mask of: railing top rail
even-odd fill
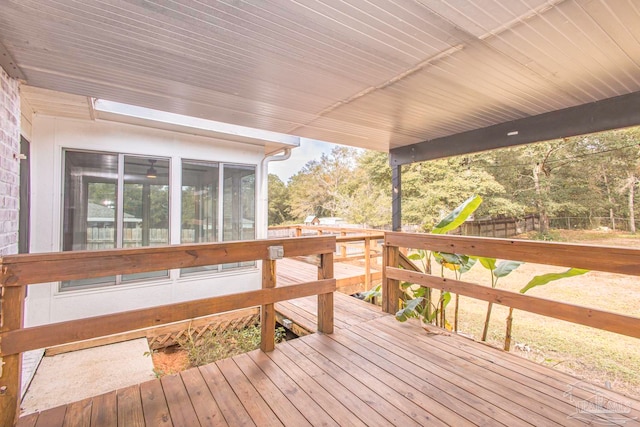
[[[317,230],[338,232],[374,234],[383,234],[385,230],[371,229],[367,228],[349,227],[342,227],[338,225],[301,225],[300,224],[296,225],[269,226],[269,230],[295,229],[299,228],[308,230],[319,231]]]
[[[384,233],[379,233],[377,234],[363,234],[343,236],[336,236],[336,242],[340,243],[353,242],[358,242],[362,241],[366,239],[384,239],[385,236]]]
[[[484,238],[478,237],[388,232],[385,236],[385,245],[390,246],[433,250],[442,252],[481,256],[551,265],[586,269],[607,272],[640,276],[640,250],[621,247],[534,241],[514,239]]]
[[[331,253],[335,250],[336,236],[315,236],[313,237],[281,238],[260,240],[163,246],[128,249],[121,249],[33,254],[11,255],[0,258],[0,283],[4,286],[19,286],[47,282],[109,276],[115,274],[128,274],[161,270],[250,261],[270,258],[267,249],[271,246],[282,246],[286,257]]]

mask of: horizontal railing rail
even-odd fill
[[[275,302],[314,295],[318,295],[318,331],[326,333],[333,333],[333,296],[336,286],[333,270],[333,260],[336,243],[336,236],[311,237],[278,239],[126,249],[17,255],[4,256],[0,260],[0,282],[2,293],[0,306],[0,425],[12,425],[16,417],[20,393],[20,369],[21,353],[30,350],[105,336],[233,310],[257,306],[261,306],[261,350],[273,351],[275,340]],[[27,285],[126,274],[250,261],[262,260],[262,288],[257,290],[122,312],[32,327],[23,328],[24,301]],[[289,257],[312,255],[318,256],[318,280],[281,287],[276,286],[276,261],[280,256]]]
[[[372,289],[374,283],[378,283],[382,278],[382,260],[383,250],[382,245],[385,235],[384,231],[371,229],[352,227],[345,227],[330,225],[287,225],[283,226],[269,226],[270,233],[284,233],[289,236],[295,236],[300,237],[312,234],[319,235],[336,235],[336,245],[334,263],[349,263],[364,266],[364,275],[355,276],[338,280],[339,291],[349,293]],[[313,257],[299,257],[299,261],[316,264],[317,260]]]
[[[405,282],[453,293],[502,305],[513,308],[633,337],[640,338],[640,318],[538,297],[447,278],[401,268],[401,250],[412,249],[419,249],[475,256],[484,256],[488,257],[622,274],[640,276],[640,250],[616,247],[528,241],[522,240],[405,233],[395,232],[386,234],[383,277],[383,311],[394,314],[399,308],[402,295],[400,283]]]

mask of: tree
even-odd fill
[[[284,182],[275,174],[268,174],[268,186],[269,212],[268,216],[269,225],[278,225],[291,220],[291,208],[288,191]]]
[[[300,172],[291,177],[288,186],[291,205],[291,212],[293,219],[300,221],[309,215],[324,216],[337,216],[346,214],[348,210],[348,205],[354,190],[354,183],[351,178],[355,165],[355,159],[359,150],[345,147],[335,147],[329,155],[323,154],[319,161],[314,160],[307,163]]]

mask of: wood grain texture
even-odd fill
[[[63,424],[63,427],[90,427],[91,423],[92,401],[91,397],[80,401],[69,404],[67,408]]]
[[[261,350],[267,352],[272,351],[275,347],[275,311],[273,303],[261,305]],[[271,289],[276,287],[276,260],[263,259],[262,264],[262,289]]]
[[[204,379],[201,374],[200,370],[196,369],[190,369],[182,372],[180,375],[187,390],[190,399],[199,421],[201,427],[228,426],[218,405],[210,392]]]
[[[141,404],[145,426],[169,425],[154,414],[170,413],[172,425],[213,426],[297,425],[393,426],[430,425],[529,427],[533,426],[567,426],[604,425],[607,414],[585,414],[590,418],[583,421],[572,416],[576,410],[576,402],[589,402],[596,396],[628,406],[628,412],[618,414],[620,425],[636,425],[640,415],[640,401],[582,381],[567,374],[431,326],[427,328],[418,322],[399,322],[376,307],[345,295],[336,297],[336,316],[345,328],[337,328],[333,334],[315,334],[278,344],[273,352],[255,351],[140,385],[140,394],[134,387],[118,391],[118,403],[113,393],[92,398],[92,417],[99,412],[115,414],[118,407],[121,416],[135,425]],[[36,422],[60,427],[73,411],[83,406],[76,403],[20,419],[20,426],[33,427]],[[286,302],[314,317],[316,312],[316,297],[307,297]],[[116,415],[93,422],[92,426],[114,426]],[[144,390],[152,390],[153,400]],[[572,397],[566,395],[570,388]]]
[[[91,425],[93,426],[116,427],[118,418],[117,403],[117,395],[116,391],[111,392],[100,395],[93,398],[92,412],[91,417]]]
[[[117,423],[118,427],[144,427],[145,423],[140,393],[140,389],[138,385],[134,385],[117,391]]]
[[[81,279],[108,276],[116,274],[126,274],[218,264],[248,261],[268,258],[268,246],[283,246],[285,257],[291,257],[331,252],[335,251],[335,236],[323,236],[321,237],[310,237],[232,242],[125,249],[11,255],[0,258],[0,284],[7,286],[21,286],[46,282]]]
[[[189,427],[199,425],[198,417],[192,404],[188,393],[180,375],[175,374],[162,377],[161,380],[162,385],[173,424],[176,427]]]
[[[334,329],[334,291],[327,293],[318,293],[318,304],[317,308],[318,326],[318,331],[327,334],[333,333]],[[332,279],[334,276],[334,270],[333,253],[321,254],[321,264],[318,268],[318,279],[323,280]]]
[[[460,254],[491,257],[495,258],[593,270],[630,275],[640,275],[640,250],[617,247],[612,247],[563,243],[530,241],[514,239],[480,238],[476,237],[388,232],[385,238],[385,245],[408,248],[423,249]]]
[[[187,302],[83,319],[9,331],[2,336],[2,355],[14,354],[33,349],[41,348],[144,328],[202,316],[265,304],[322,293],[334,292],[336,286],[335,279],[325,279],[325,280],[283,287],[279,287],[204,299]]]
[[[388,277],[386,269],[383,269],[382,280],[382,311],[386,313],[393,314],[397,312],[399,308],[399,302],[401,295],[401,291],[399,287],[399,281],[392,278]],[[400,252],[398,246],[393,246],[385,245],[383,253],[383,265],[388,266],[398,266],[400,261]]]
[[[140,384],[140,392],[144,419],[146,424],[161,427],[169,427],[173,425],[166,400],[163,388],[159,380],[153,380]]]
[[[1,373],[0,378],[0,387],[4,388],[4,393],[0,394],[0,425],[5,426],[13,425],[17,420],[21,391],[22,359],[21,355],[14,353],[2,358],[0,368]],[[15,288],[1,287],[0,292],[0,337],[12,330],[20,330],[23,325],[23,320],[25,287]],[[3,336],[0,347],[4,348],[5,342]]]
[[[525,295],[518,293],[451,279],[446,279],[422,273],[388,267],[387,275],[395,279],[450,292],[542,315],[633,337],[640,338],[640,318],[632,317],[601,310]]]

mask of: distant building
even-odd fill
[[[320,224],[320,220],[317,216],[313,215],[312,215],[305,217],[304,224],[307,225],[318,225]]]

